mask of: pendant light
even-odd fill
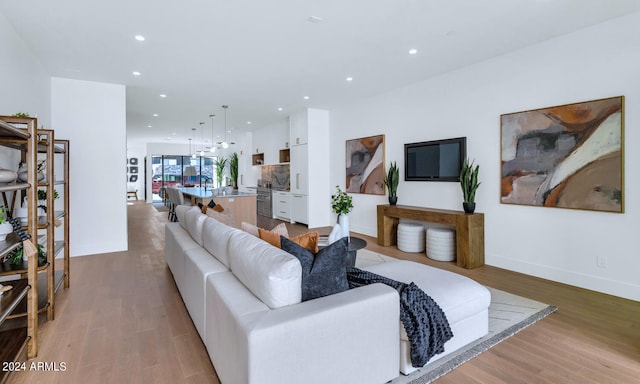
[[[195,141],[194,144],[194,148],[192,152],[191,151],[192,155],[192,158],[196,158],[195,147]],[[195,140],[195,132],[196,128],[192,128],[193,134],[192,132],[193,140]]]
[[[216,148],[214,140],[214,124],[215,114],[210,114],[209,116],[211,119],[211,128],[212,126],[211,135],[211,145],[210,152],[215,154]]]
[[[204,156],[204,147],[203,132],[204,130],[203,125],[205,124],[204,122],[200,122],[201,136],[201,141],[202,145],[201,147],[200,156]]]
[[[226,150],[229,146],[229,144],[226,139],[227,139],[227,111],[228,105],[223,105],[222,108],[224,109],[225,117],[225,126],[224,124],[225,132],[225,139],[222,143],[222,147]]]

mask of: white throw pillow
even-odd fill
[[[246,222],[242,222],[241,225],[240,229],[256,237],[259,237],[259,232],[258,227],[252,224]]]
[[[290,305],[300,303],[302,295],[302,269],[299,260],[294,256],[259,239],[243,231],[237,231],[231,235],[229,243],[229,258],[230,268],[235,276],[258,298],[269,307],[273,309]]]
[[[187,211],[185,215],[185,219],[187,230],[193,239],[198,245],[203,246],[203,234],[202,236],[204,222],[208,217],[202,213],[199,207],[195,206]]]
[[[259,227],[252,224],[245,222],[241,222],[241,229],[246,232],[259,238]],[[289,238],[288,230],[285,223],[280,223],[271,229],[270,232],[273,232],[285,237]]]
[[[209,217],[204,221],[203,232],[203,238],[204,248],[217,259],[228,268],[230,267],[228,250],[229,240],[233,232],[240,232],[239,230],[220,222],[213,218]]]

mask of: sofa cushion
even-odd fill
[[[345,262],[348,249],[348,238],[343,238],[326,247],[316,254],[288,239],[281,237],[282,249],[293,255],[300,260],[302,268],[302,301],[309,300],[345,291],[349,288],[346,276],[346,264]]]
[[[471,279],[455,273],[413,262],[402,260],[397,260],[364,267],[365,270],[405,283],[414,282],[438,304],[445,313],[450,325],[486,309],[490,306],[491,296],[487,288]]]
[[[207,215],[202,214],[201,210],[196,206],[194,206],[186,212],[185,216],[186,226],[187,230],[191,236],[198,245],[203,246],[203,238],[202,234],[204,221],[207,219]]]
[[[187,229],[186,222],[186,212],[190,210],[193,206],[183,205],[179,205],[174,208],[178,222],[180,222],[181,226],[186,230]]]
[[[229,242],[229,258],[230,268],[234,275],[257,297],[269,307],[273,309],[299,303],[301,302],[302,269],[299,260],[288,253],[269,244],[243,231],[236,231],[231,234]]]
[[[167,223],[165,226],[165,256],[168,266],[173,274],[176,285],[181,293],[183,291],[185,278],[184,277],[184,271],[186,254],[199,249],[200,248],[197,243],[193,240],[186,230],[178,223]]]
[[[253,235],[259,238],[259,227],[252,224],[246,222],[242,222],[240,229]],[[276,233],[280,236],[289,237],[288,230],[284,223],[280,223],[271,229],[270,231]]]
[[[314,253],[318,253],[319,234],[315,231],[311,232],[305,233],[296,236],[290,239],[290,240]],[[278,232],[274,231],[269,231],[262,228],[258,228],[259,238],[267,242],[273,246],[281,249],[281,243],[280,238],[283,237],[288,238],[288,236],[279,234]]]
[[[240,231],[213,218],[208,217],[203,224],[203,238],[204,248],[212,255],[228,268],[229,268],[229,240],[233,232]]]
[[[275,232],[269,231],[265,229],[261,228],[258,228],[259,236],[260,239],[265,241],[273,246],[279,249],[281,245],[280,240],[281,235]]]
[[[318,253],[319,235],[318,231],[312,231],[306,233],[300,234],[294,237],[290,238],[290,240],[313,253]]]
[[[243,221],[241,224],[240,229],[254,236],[259,237],[258,227],[257,226]]]

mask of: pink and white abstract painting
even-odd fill
[[[384,163],[385,159],[384,154],[384,135],[373,136],[348,140],[346,142],[346,192],[381,195],[385,195],[384,175]]]
[[[624,96],[615,97],[501,115],[501,203],[590,210],[620,213],[624,212],[623,164]]]

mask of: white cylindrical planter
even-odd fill
[[[399,223],[397,229],[397,245],[398,249],[404,252],[423,252],[425,249],[425,235],[424,226],[420,224],[404,223]]]
[[[456,258],[456,245],[455,232],[453,229],[443,228],[428,228],[426,232],[426,254],[431,259],[439,261],[454,261]]]
[[[349,216],[345,214],[340,214],[338,217],[338,224],[339,224],[342,231],[342,237],[349,237],[350,233]]]

